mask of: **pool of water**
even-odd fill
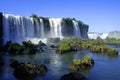
[[[95,63],[95,65],[89,70],[85,70],[87,71],[82,72],[87,78],[87,80],[120,80],[120,55],[116,56],[118,57],[110,57],[106,55],[99,55],[92,53],[88,50],[82,50],[75,53],[70,53],[62,54],[56,54],[54,50],[48,50],[41,53],[38,53],[34,55],[19,55],[13,56],[9,55],[6,53],[0,53],[0,80],[16,80],[16,79],[13,74],[13,69],[8,65],[10,64],[12,60],[18,60],[20,62],[29,62],[35,64],[41,64],[43,63],[47,66],[48,70],[47,74],[44,76],[39,76],[35,79],[38,80],[59,80],[61,76],[65,74],[71,72],[68,69],[69,64],[71,63],[73,59],[78,59],[82,58],[87,54],[94,59]],[[120,51],[120,48],[118,48],[119,49]],[[120,54],[120,52],[118,53]]]

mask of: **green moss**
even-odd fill
[[[86,55],[85,54],[84,58],[80,59],[74,59],[70,66],[69,67],[70,70],[81,70],[88,69],[94,65],[94,61],[90,56]]]
[[[85,41],[78,38],[73,38],[69,39],[63,39],[63,41],[61,41],[59,45],[57,50],[59,54],[59,51],[63,53],[65,50],[65,52],[68,51],[68,52],[71,51],[75,51],[83,49],[87,49],[91,46],[90,45],[87,41],[86,43],[86,39]]]
[[[8,41],[5,46],[6,50],[7,51],[11,54],[34,54],[36,52],[35,47],[36,46],[32,43],[30,42],[32,41],[25,41],[24,40],[23,45],[21,45],[17,43],[13,43],[10,41]]]
[[[70,51],[72,50],[72,48],[69,42],[64,41],[61,43],[60,44],[58,49],[63,52]]]
[[[47,68],[44,64],[36,65],[37,64],[32,64],[27,62],[19,63],[19,62],[15,60],[16,61],[14,61],[10,64],[10,68],[11,66],[14,70],[14,75],[17,79],[22,80],[36,80],[34,79],[38,76],[45,76],[46,73],[48,69]]]
[[[36,52],[35,49],[35,45],[30,41],[25,41],[24,40],[23,45],[25,48],[26,50],[27,48],[28,52],[27,54],[34,54]]]
[[[116,49],[111,48],[105,45],[94,45],[90,47],[90,51],[94,53],[104,53],[110,55],[118,55],[118,50]]]
[[[12,54],[22,54],[22,52],[24,49],[25,48],[21,45],[17,43],[13,43],[10,41],[8,41],[5,46],[9,53]]]

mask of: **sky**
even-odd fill
[[[89,32],[105,32],[107,33],[111,31],[120,31],[120,0],[1,0],[0,3],[0,12],[2,12],[6,14],[10,14],[26,16],[31,16],[33,14],[37,14],[38,16],[54,18],[68,18],[66,17],[74,18],[78,20],[80,20],[86,24],[90,25],[89,26]]]

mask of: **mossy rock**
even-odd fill
[[[90,51],[94,53],[97,53],[102,54],[100,53],[110,55],[116,55],[114,56],[118,55],[118,52],[120,52],[116,49],[111,48],[105,45],[94,45],[90,47]]]
[[[94,65],[94,60],[87,55],[85,55],[83,59],[72,60],[74,61],[70,64],[69,68],[70,70],[81,71],[84,69],[88,69]]]
[[[9,65],[14,69],[14,73],[13,73],[16,78],[24,80],[30,80],[28,79],[33,80],[34,80],[35,77],[40,76],[44,76],[46,73],[48,69],[47,68],[44,64],[37,65],[26,62],[22,63],[19,63],[18,61],[14,61]]]

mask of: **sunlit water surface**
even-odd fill
[[[94,59],[95,63],[95,65],[89,70],[85,70],[87,71],[82,72],[87,78],[87,80],[120,80],[120,53],[119,51],[119,55],[116,57],[110,57],[106,55],[100,55],[91,53],[89,50],[82,50],[75,53],[67,53],[62,55],[60,54],[56,54],[54,50],[48,50],[41,53],[38,53],[34,55],[21,55],[11,56],[6,53],[1,53],[0,58],[0,80],[16,80],[16,79],[13,74],[13,69],[8,65],[10,64],[12,60],[18,60],[20,62],[29,62],[35,64],[42,64],[42,63],[46,65],[48,69],[48,71],[46,75],[44,76],[39,76],[35,79],[38,80],[59,80],[61,76],[65,74],[71,72],[68,69],[68,67],[72,61],[74,59],[78,59],[83,58],[83,56],[87,54]],[[120,48],[118,48],[119,50],[120,51]],[[115,47],[113,46],[112,46],[113,48]]]

